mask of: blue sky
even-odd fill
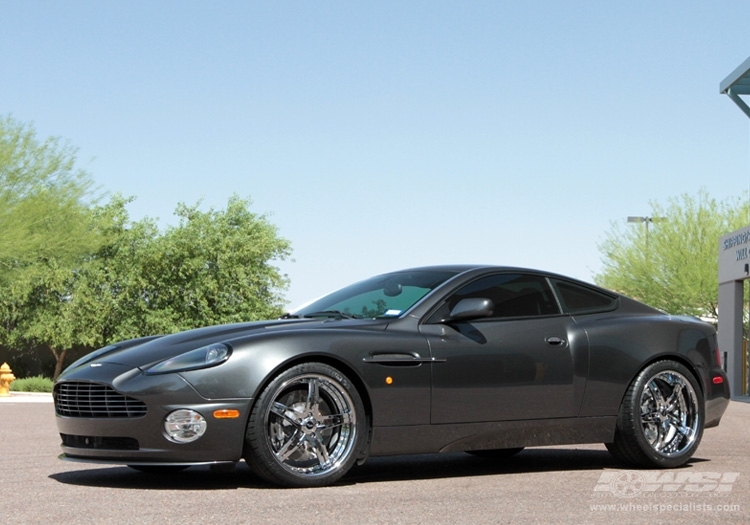
[[[253,211],[266,214],[292,244],[295,259],[278,264],[292,281],[287,296],[291,306],[376,273],[425,264],[474,262],[544,268],[590,281],[602,264],[597,246],[614,221],[650,213],[649,203],[705,188],[716,198],[747,194],[750,177],[748,120],[719,89],[719,83],[749,56],[750,1],[498,1],[262,2],[132,1],[128,2],[0,0],[0,113],[34,124],[40,137],[60,136],[78,148],[79,162],[105,191],[136,197],[130,208],[132,218],[154,217],[164,226],[177,223],[173,215],[178,201],[221,209],[233,193],[253,200]]]

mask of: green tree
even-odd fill
[[[116,195],[109,204],[93,209],[90,221],[102,242],[96,250],[77,260],[39,259],[20,267],[11,281],[0,287],[0,341],[13,348],[48,348],[56,359],[55,378],[61,373],[67,353],[74,349],[91,349],[121,340],[150,335],[175,332],[195,327],[268,318],[280,315],[284,303],[282,293],[288,281],[272,263],[283,259],[291,253],[289,242],[278,236],[277,229],[265,217],[250,213],[248,201],[232,196],[225,211],[200,212],[197,206],[178,205],[179,225],[167,229],[162,235],[151,219],[131,222],[126,209],[128,200]]]
[[[93,198],[91,178],[86,172],[75,167],[76,151],[56,138],[39,141],[33,126],[20,124],[7,115],[0,118],[0,266],[3,270],[0,274],[7,277],[10,270],[28,262],[43,258],[76,258],[94,248],[98,241],[92,233],[88,219],[89,203]]]
[[[149,323],[152,328],[163,332],[172,332],[206,325],[272,318],[282,314],[284,304],[283,291],[288,287],[288,280],[273,263],[291,255],[290,241],[279,237],[277,229],[265,216],[252,213],[249,209],[250,202],[234,196],[229,199],[226,210],[201,212],[196,206],[178,205],[176,215],[181,218],[179,225],[168,229],[143,261],[144,295],[148,300],[144,302],[149,311]]]
[[[72,319],[74,308],[71,292],[74,276],[70,266],[60,266],[57,260],[51,259],[29,264],[15,272],[12,281],[1,290],[0,305],[3,322],[3,341],[6,346],[20,351],[31,348],[48,348],[56,359],[55,378],[59,374],[66,355],[71,349],[80,346],[81,337],[80,328]]]
[[[126,211],[127,200],[117,195],[105,206],[95,206],[90,175],[76,167],[76,151],[56,138],[39,141],[33,126],[21,124],[9,117],[0,117],[0,343],[13,349],[48,348],[56,358],[55,378],[60,373],[67,353],[72,349],[94,348],[119,340],[146,335],[174,332],[200,326],[273,317],[281,314],[288,280],[272,263],[290,256],[291,247],[266,217],[249,211],[250,202],[232,196],[225,211],[200,211],[197,206],[179,205],[176,212],[181,222],[161,233],[150,218],[132,223]]]
[[[154,221],[148,217],[136,222],[130,220],[126,207],[131,200],[116,194],[109,203],[96,209],[94,215],[99,234],[103,241],[98,250],[94,252],[78,267],[71,274],[71,304],[75,306],[72,320],[77,326],[86,327],[79,335],[79,342],[92,347],[100,347],[112,342],[159,332],[152,330],[148,320],[148,298],[152,293],[148,288],[149,276],[145,275],[148,266],[145,262],[155,250],[154,245],[159,242],[159,231]]]
[[[68,257],[45,257],[17,266],[11,279],[0,289],[0,317],[2,321],[0,337],[4,344],[19,351],[30,348],[49,349],[56,361],[54,379],[60,374],[67,354],[72,349],[92,349],[103,345],[116,332],[130,334],[137,330],[128,331],[132,316],[120,294],[131,275],[130,263],[138,259],[138,246],[152,241],[158,232],[153,224],[146,220],[130,226],[125,208],[126,200],[118,196],[110,204],[90,210],[88,222],[102,242],[96,250],[76,259]]]
[[[666,205],[651,202],[650,221],[639,224],[614,223],[599,247],[603,264],[601,272],[594,277],[596,283],[635,298],[670,313],[700,316],[717,320],[718,290],[718,242],[720,237],[747,224],[750,210],[747,203],[735,198],[720,202],[710,196],[704,189],[697,196],[683,195],[669,199]]]
[[[176,215],[180,218],[179,224],[159,233],[154,223],[148,219],[130,223],[125,206],[127,201],[119,197],[99,211],[100,220],[108,225],[101,235],[109,241],[76,272],[76,284],[72,292],[73,301],[77,304],[77,324],[97,326],[98,332],[85,340],[88,345],[100,346],[119,340],[155,334],[171,333],[196,327],[278,317],[283,311],[283,293],[289,282],[272,263],[287,258],[291,252],[289,241],[279,237],[276,227],[263,217],[249,211],[250,202],[233,195],[225,210],[201,212],[196,206],[177,205]]]

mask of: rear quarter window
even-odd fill
[[[571,314],[591,313],[607,311],[614,309],[617,305],[617,296],[571,282],[556,280],[552,281],[564,312]]]

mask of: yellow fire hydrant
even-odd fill
[[[10,384],[16,379],[7,363],[4,363],[0,368],[0,397],[6,397],[10,396]]]

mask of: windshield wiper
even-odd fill
[[[293,314],[288,312],[284,314],[278,319],[299,319],[300,317],[299,315]]]
[[[327,310],[323,311],[315,312],[304,314],[303,317],[308,318],[312,318],[325,317],[329,318],[352,319],[357,319],[355,315],[348,314],[338,310]]]

